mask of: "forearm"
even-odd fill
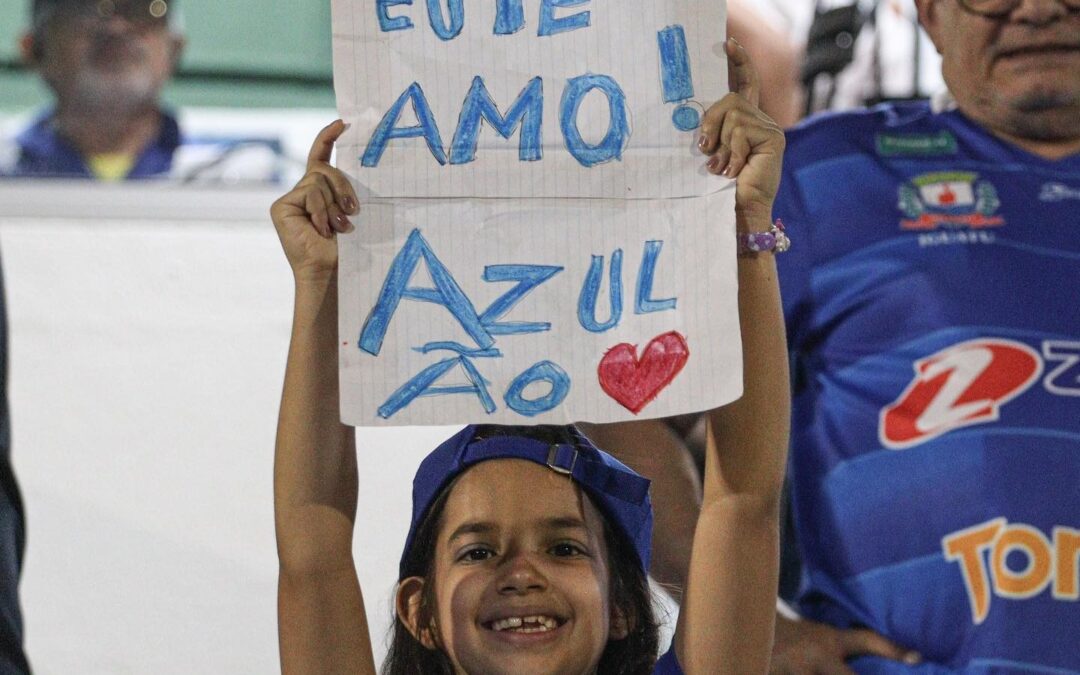
[[[710,413],[703,504],[696,531],[688,585],[677,632],[678,653],[688,675],[700,673],[750,673],[767,671],[775,617],[774,603],[779,563],[779,506],[786,454],[789,410],[786,352],[774,256],[768,253],[739,258],[739,307],[744,359],[744,395],[737,401]],[[739,232],[767,230],[769,221],[767,215],[739,213]]]
[[[282,567],[300,573],[351,566],[351,544],[357,497],[357,475],[354,430],[340,423],[337,351],[337,295],[336,276],[325,281],[297,283],[293,325],[278,425],[274,472],[275,516],[279,557]]]
[[[778,574],[779,538],[777,520],[768,509],[762,509],[756,499],[734,496],[704,505],[697,524],[688,590],[683,600],[676,637],[679,658],[687,675],[704,675],[762,673],[767,671],[773,636],[775,612],[773,604]]]
[[[785,467],[790,421],[790,396],[787,351],[774,255],[755,254],[738,258],[738,299],[743,356],[744,393],[740,399],[710,413],[710,433],[705,475],[704,498],[706,503],[735,496],[759,502],[763,508],[778,509]],[[737,227],[740,232],[758,232],[768,230],[771,216],[761,209],[737,214]]]

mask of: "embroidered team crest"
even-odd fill
[[[971,172],[936,172],[916,176],[900,187],[898,207],[907,218],[901,221],[901,228],[908,230],[933,230],[943,226],[954,228],[963,227],[978,229],[1004,225],[1004,218],[996,214],[1001,205],[996,189],[989,181],[979,179],[979,174]]]

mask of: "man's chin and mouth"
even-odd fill
[[[1056,118],[1063,115],[1069,118],[1075,117],[1076,124],[1080,124],[1080,82],[1075,82],[1070,86],[1060,80],[1044,78],[1023,82],[1013,90],[1004,87],[999,90],[1008,102],[1008,108],[1015,113],[1037,118]]]
[[[1049,114],[1053,115],[1066,110],[1075,110],[1080,103],[1080,46],[1036,49],[1020,49],[1001,53],[996,57],[991,85],[1000,100],[1010,101],[1007,106],[1017,112],[1035,115]]]
[[[85,62],[88,67],[104,73],[123,73],[143,66],[149,55],[145,45],[137,40],[127,37],[113,37],[98,39],[91,43],[88,49]]]
[[[85,67],[102,77],[122,77],[142,71],[146,68],[144,57],[134,52],[125,52],[113,54],[96,54],[87,59]]]
[[[1025,71],[1048,71],[1063,70],[1070,70],[1080,67],[1080,45],[1063,44],[1039,46],[1021,47],[1002,50],[995,57],[995,66],[1012,70]]]

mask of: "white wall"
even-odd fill
[[[275,607],[276,561],[273,532],[271,478],[274,428],[286,353],[291,309],[291,276],[266,213],[275,193],[194,193],[147,187],[89,190],[85,185],[38,187],[0,184],[0,237],[9,309],[13,456],[28,511],[28,549],[22,590],[28,651],[38,674],[265,673],[277,671]],[[371,626],[389,626],[389,598],[408,521],[410,479],[417,463],[450,429],[360,431],[361,500],[356,539],[356,560],[369,598]]]

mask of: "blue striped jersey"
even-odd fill
[[[957,111],[933,112],[927,104],[901,104],[816,118],[791,131],[775,214],[786,223],[794,247],[778,258],[793,368],[792,501],[803,568],[798,607],[806,617],[844,627],[864,625],[923,655],[927,663],[917,669],[866,657],[851,664],[860,673],[1080,673],[1080,154],[1050,162],[999,140]]]

